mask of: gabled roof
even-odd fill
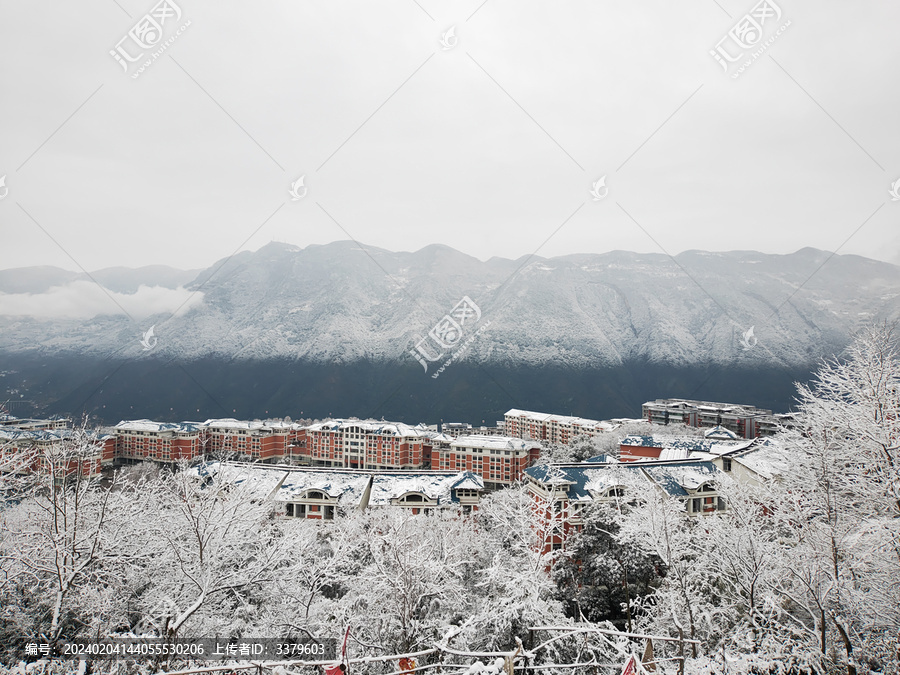
[[[772,439],[762,439],[747,451],[732,455],[732,459],[736,462],[747,468],[758,476],[764,479],[772,479],[790,473],[794,460],[780,444]]]
[[[734,432],[720,425],[715,427],[711,428],[704,432],[704,437],[708,439],[725,440],[740,440],[740,437]]]
[[[201,476],[217,474],[226,482],[243,486],[257,498],[272,497],[275,501],[288,502],[302,499],[309,490],[317,490],[338,501],[342,506],[355,507],[359,505],[370,479],[372,483],[367,505],[386,505],[408,493],[420,493],[442,505],[459,501],[453,491],[457,489],[484,490],[484,483],[482,477],[469,471],[457,472],[379,472],[333,469],[313,469],[302,467],[254,464],[242,462],[209,462],[190,470]]]
[[[623,476],[637,476],[644,478],[636,465],[627,463],[601,465],[594,462],[562,465],[547,465],[531,467],[524,471],[527,476],[551,488],[558,487],[571,501],[591,501],[593,497],[621,484]]]
[[[633,462],[602,465],[587,463],[530,467],[524,471],[527,476],[549,487],[558,486],[566,491],[568,498],[575,501],[590,500],[594,496],[604,493],[610,488],[622,485],[625,477],[651,480],[671,496],[686,497],[706,482],[720,475],[717,468],[712,462],[689,460],[681,462]]]
[[[645,464],[641,467],[652,480],[671,496],[684,497],[704,484],[720,475],[716,466],[711,462],[700,461],[702,462],[689,462],[649,466]]]

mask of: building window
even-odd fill
[[[286,506],[286,515],[292,517],[293,517],[294,513],[294,504],[290,503],[289,502]]]
[[[728,472],[732,471],[732,462],[731,458],[723,458],[723,471]]]

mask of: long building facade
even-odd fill
[[[422,426],[414,427],[401,423],[338,419],[312,424],[301,430],[298,437],[297,457],[313,466],[384,470],[418,469],[430,467],[430,438],[437,434]]]
[[[617,426],[610,422],[538,412],[512,409],[505,413],[505,431],[507,436],[555,444],[566,445],[579,436],[595,437],[613,430]]]
[[[748,405],[681,399],[658,399],[642,404],[642,417],[648,422],[665,425],[672,424],[683,424],[693,427],[722,427],[746,439],[774,435],[779,427],[789,425],[791,421],[791,415],[774,415],[771,410],[763,409]]]

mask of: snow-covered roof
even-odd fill
[[[515,409],[510,409],[504,415],[508,417],[521,417],[536,421],[554,423],[560,425],[565,425],[576,426],[598,430],[611,430],[615,426],[609,422],[578,417],[576,416],[568,416],[530,411]]]
[[[479,475],[466,471],[457,473],[423,473],[404,475],[381,473],[373,475],[369,505],[386,505],[408,493],[420,493],[441,504],[457,501],[452,491],[458,489],[469,489],[484,490],[484,483]]]
[[[685,459],[695,453],[707,453],[713,455],[721,455],[741,451],[756,443],[756,439],[731,441],[714,438],[685,437],[662,435],[627,435],[620,440],[620,446],[659,448],[663,450],[659,459]],[[665,457],[661,455],[668,451],[670,456]]]
[[[524,451],[535,448],[541,445],[535,441],[531,441],[504,436],[468,435],[470,436],[462,436],[454,440],[451,444],[451,448],[459,447],[504,450]]]
[[[749,469],[759,476],[765,479],[772,479],[789,473],[792,469],[795,461],[778,442],[771,439],[763,439],[746,452],[733,456],[733,460]]]
[[[406,437],[427,438],[433,433],[421,424],[414,427],[404,423],[389,422],[370,420],[358,420],[334,419],[315,423],[304,427],[310,431],[343,431],[352,427],[361,429],[365,433]]]
[[[193,432],[197,430],[197,424],[188,422],[176,423],[158,422],[146,419],[138,420],[124,420],[119,422],[113,429],[117,431],[132,432],[149,432],[153,433],[168,432],[178,433]]]
[[[224,429],[242,431],[282,430],[291,428],[291,425],[280,420],[276,421],[268,420],[239,420],[232,418],[222,418],[220,419],[209,419],[203,422],[201,426],[211,429]]]
[[[688,491],[694,491],[706,482],[716,477],[719,473],[715,465],[710,462],[692,462],[686,463],[649,466],[645,465],[641,466],[642,470],[656,483],[669,494],[673,496],[683,497],[688,495]]]
[[[0,442],[30,441],[39,443],[46,442],[59,442],[71,440],[79,437],[79,432],[71,429],[42,429],[38,430],[30,429],[0,428]],[[104,440],[111,437],[109,435],[98,432],[87,432],[87,440],[94,442]]]
[[[771,410],[763,409],[747,404],[736,404],[706,401],[702,401],[681,399],[658,399],[653,401],[648,401],[643,404],[644,407],[663,407],[671,409],[697,410],[707,412],[711,412],[740,413],[758,415],[771,415]]]
[[[354,507],[360,504],[370,479],[372,483],[368,502],[369,506],[386,505],[408,493],[420,493],[442,505],[457,501],[454,491],[459,489],[484,490],[484,483],[481,477],[469,471],[455,472],[393,472],[379,473],[364,471],[254,464],[238,462],[210,462],[190,470],[199,476],[216,474],[227,483],[240,484],[256,498],[272,498],[276,501],[289,502],[302,499],[311,490],[322,492],[345,506]]]
[[[686,448],[663,448],[659,457],[660,460],[682,460],[687,459],[690,453]]]
[[[720,425],[715,427],[711,428],[704,432],[704,437],[708,439],[727,440],[739,440],[740,438],[736,433]]]
[[[641,479],[646,479],[636,466],[632,463],[605,465],[578,463],[565,465],[546,465],[531,467],[525,470],[527,476],[552,489],[559,488],[564,489],[569,500],[589,502],[596,496],[603,496],[609,488],[621,485],[625,476],[637,476]]]
[[[577,464],[531,467],[525,470],[527,476],[547,486],[568,486],[566,492],[569,499],[577,501],[589,501],[595,496],[605,494],[609,488],[623,485],[628,478],[634,479],[651,480],[672,496],[685,497],[691,492],[719,474],[715,465],[710,462],[697,461],[658,463],[634,462],[603,465],[581,463]]]

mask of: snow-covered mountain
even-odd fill
[[[276,243],[223,260],[196,275],[184,288],[203,299],[185,314],[156,314],[137,323],[120,313],[99,315],[87,320],[0,316],[0,351],[11,352],[73,353],[193,359],[203,357],[250,359],[284,358],[323,363],[414,361],[410,351],[465,295],[477,304],[482,316],[463,325],[463,339],[484,328],[467,350],[466,360],[505,365],[613,366],[638,361],[682,366],[699,363],[798,365],[842,349],[861,322],[900,317],[900,267],[851,255],[839,255],[808,248],[789,255],[772,255],[749,251],[717,253],[691,251],[675,256],[621,252],[481,261],[442,245],[433,245],[413,253],[387,251],[348,242],[302,248]],[[72,282],[67,272],[46,268],[27,268],[0,277],[0,291],[42,293],[51,286]],[[119,268],[91,275],[117,293],[134,293],[142,276]],[[184,275],[170,269],[142,275],[161,286],[184,283]],[[158,344],[146,351],[139,341],[151,325]],[[440,351],[428,339],[423,345],[431,354]],[[6,305],[0,292],[0,314]],[[111,300],[110,312],[120,311]]]

